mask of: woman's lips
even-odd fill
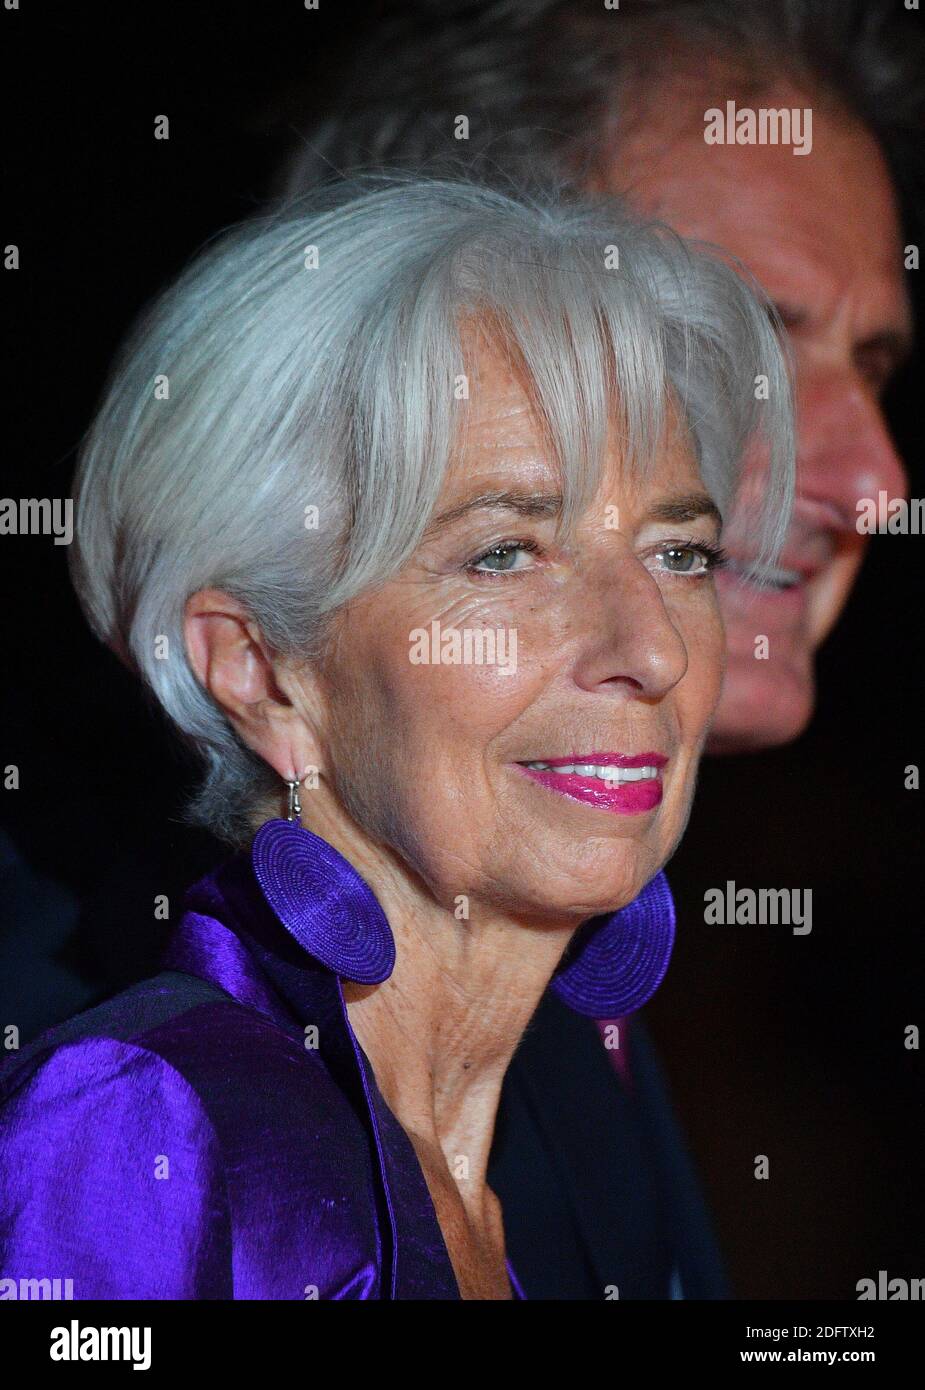
[[[597,753],[539,760],[516,764],[526,775],[549,789],[577,800],[617,814],[641,814],[653,809],[662,801],[661,769],[668,760],[664,755],[653,752],[635,755]]]

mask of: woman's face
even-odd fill
[[[447,479],[430,531],[398,576],[342,610],[321,674],[324,716],[321,771],[341,803],[366,832],[392,846],[451,910],[459,893],[534,921],[574,914],[577,920],[625,905],[670,856],[687,820],[699,754],[721,686],[724,638],[708,559],[720,526],[677,416],[646,481],[622,479],[615,451],[568,548],[554,543],[555,470],[522,388],[494,349],[479,349],[464,453]],[[534,762],[610,767],[603,776],[527,768]],[[485,500],[498,492],[512,495],[507,504]]]

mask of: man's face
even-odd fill
[[[856,530],[858,498],[906,495],[906,477],[890,437],[880,404],[884,386],[909,347],[911,315],[905,288],[900,227],[891,180],[877,144],[864,129],[789,86],[737,101],[737,106],[813,107],[812,152],[800,156],[784,145],[706,145],[703,111],[733,96],[719,77],[706,98],[679,87],[676,99],[646,106],[644,115],[630,125],[594,187],[624,194],[637,209],[667,222],[680,233],[716,243],[736,255],[758,279],[779,310],[790,336],[796,371],[798,451],[797,500],[776,586],[760,591],[739,576],[735,565],[746,558],[730,538],[731,567],[717,576],[728,641],[727,676],[708,747],[711,752],[745,751],[785,743],[804,731],[814,704],[814,654],[839,616],[857,576],[866,540]],[[767,637],[769,659],[756,659],[757,636]]]

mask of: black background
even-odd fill
[[[853,604],[819,659],[819,708],[811,730],[793,746],[770,754],[705,762],[690,829],[670,871],[680,908],[679,936],[671,971],[646,1013],[712,1206],[737,1293],[746,1298],[853,1298],[861,1277],[925,1277],[921,1206],[922,1140],[921,1053],[903,1048],[903,1028],[922,1023],[922,791],[904,790],[904,768],[923,763],[923,536],[875,537]],[[21,270],[2,275],[3,315],[12,351],[6,367],[2,496],[62,497],[114,349],[136,311],[215,231],[255,210],[293,136],[293,112],[322,110],[334,54],[377,22],[377,6],[321,4],[158,6],[37,6],[24,2],[21,12],[0,11],[5,67],[3,242],[20,246]],[[183,827],[177,812],[194,775],[132,679],[87,632],[66,578],[66,550],[44,536],[0,537],[3,583],[0,765],[17,764],[22,788],[1,793],[2,823],[30,866],[81,896],[82,926],[67,958],[115,986],[153,971],[166,924],[153,920],[154,894],[178,901],[181,887],[215,859],[214,844]],[[702,893],[727,881],[813,890],[813,931],[801,938],[784,927],[704,926]],[[921,352],[890,391],[890,417],[910,471],[912,496],[921,495]],[[170,115],[170,141],[152,138],[158,114]],[[757,1154],[770,1157],[770,1182],[754,1181]]]

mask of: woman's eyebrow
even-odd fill
[[[496,490],[476,495],[440,513],[432,521],[424,534],[428,540],[465,515],[478,510],[506,509],[528,517],[555,517],[562,511],[563,497],[558,493],[519,492]],[[720,527],[723,523],[723,517],[718,507],[706,493],[689,493],[665,499],[652,506],[647,513],[647,520],[688,523],[705,516],[712,517]]]
[[[497,490],[481,493],[438,514],[430,523],[424,537],[429,538],[462,517],[476,510],[503,509],[511,510],[523,516],[538,517],[556,516],[562,511],[563,496],[557,493],[525,492],[514,492],[506,490]]]
[[[671,497],[655,504],[648,511],[647,518],[651,520],[684,523],[692,522],[704,516],[712,517],[719,526],[723,525],[722,513],[709,495],[697,492]]]

